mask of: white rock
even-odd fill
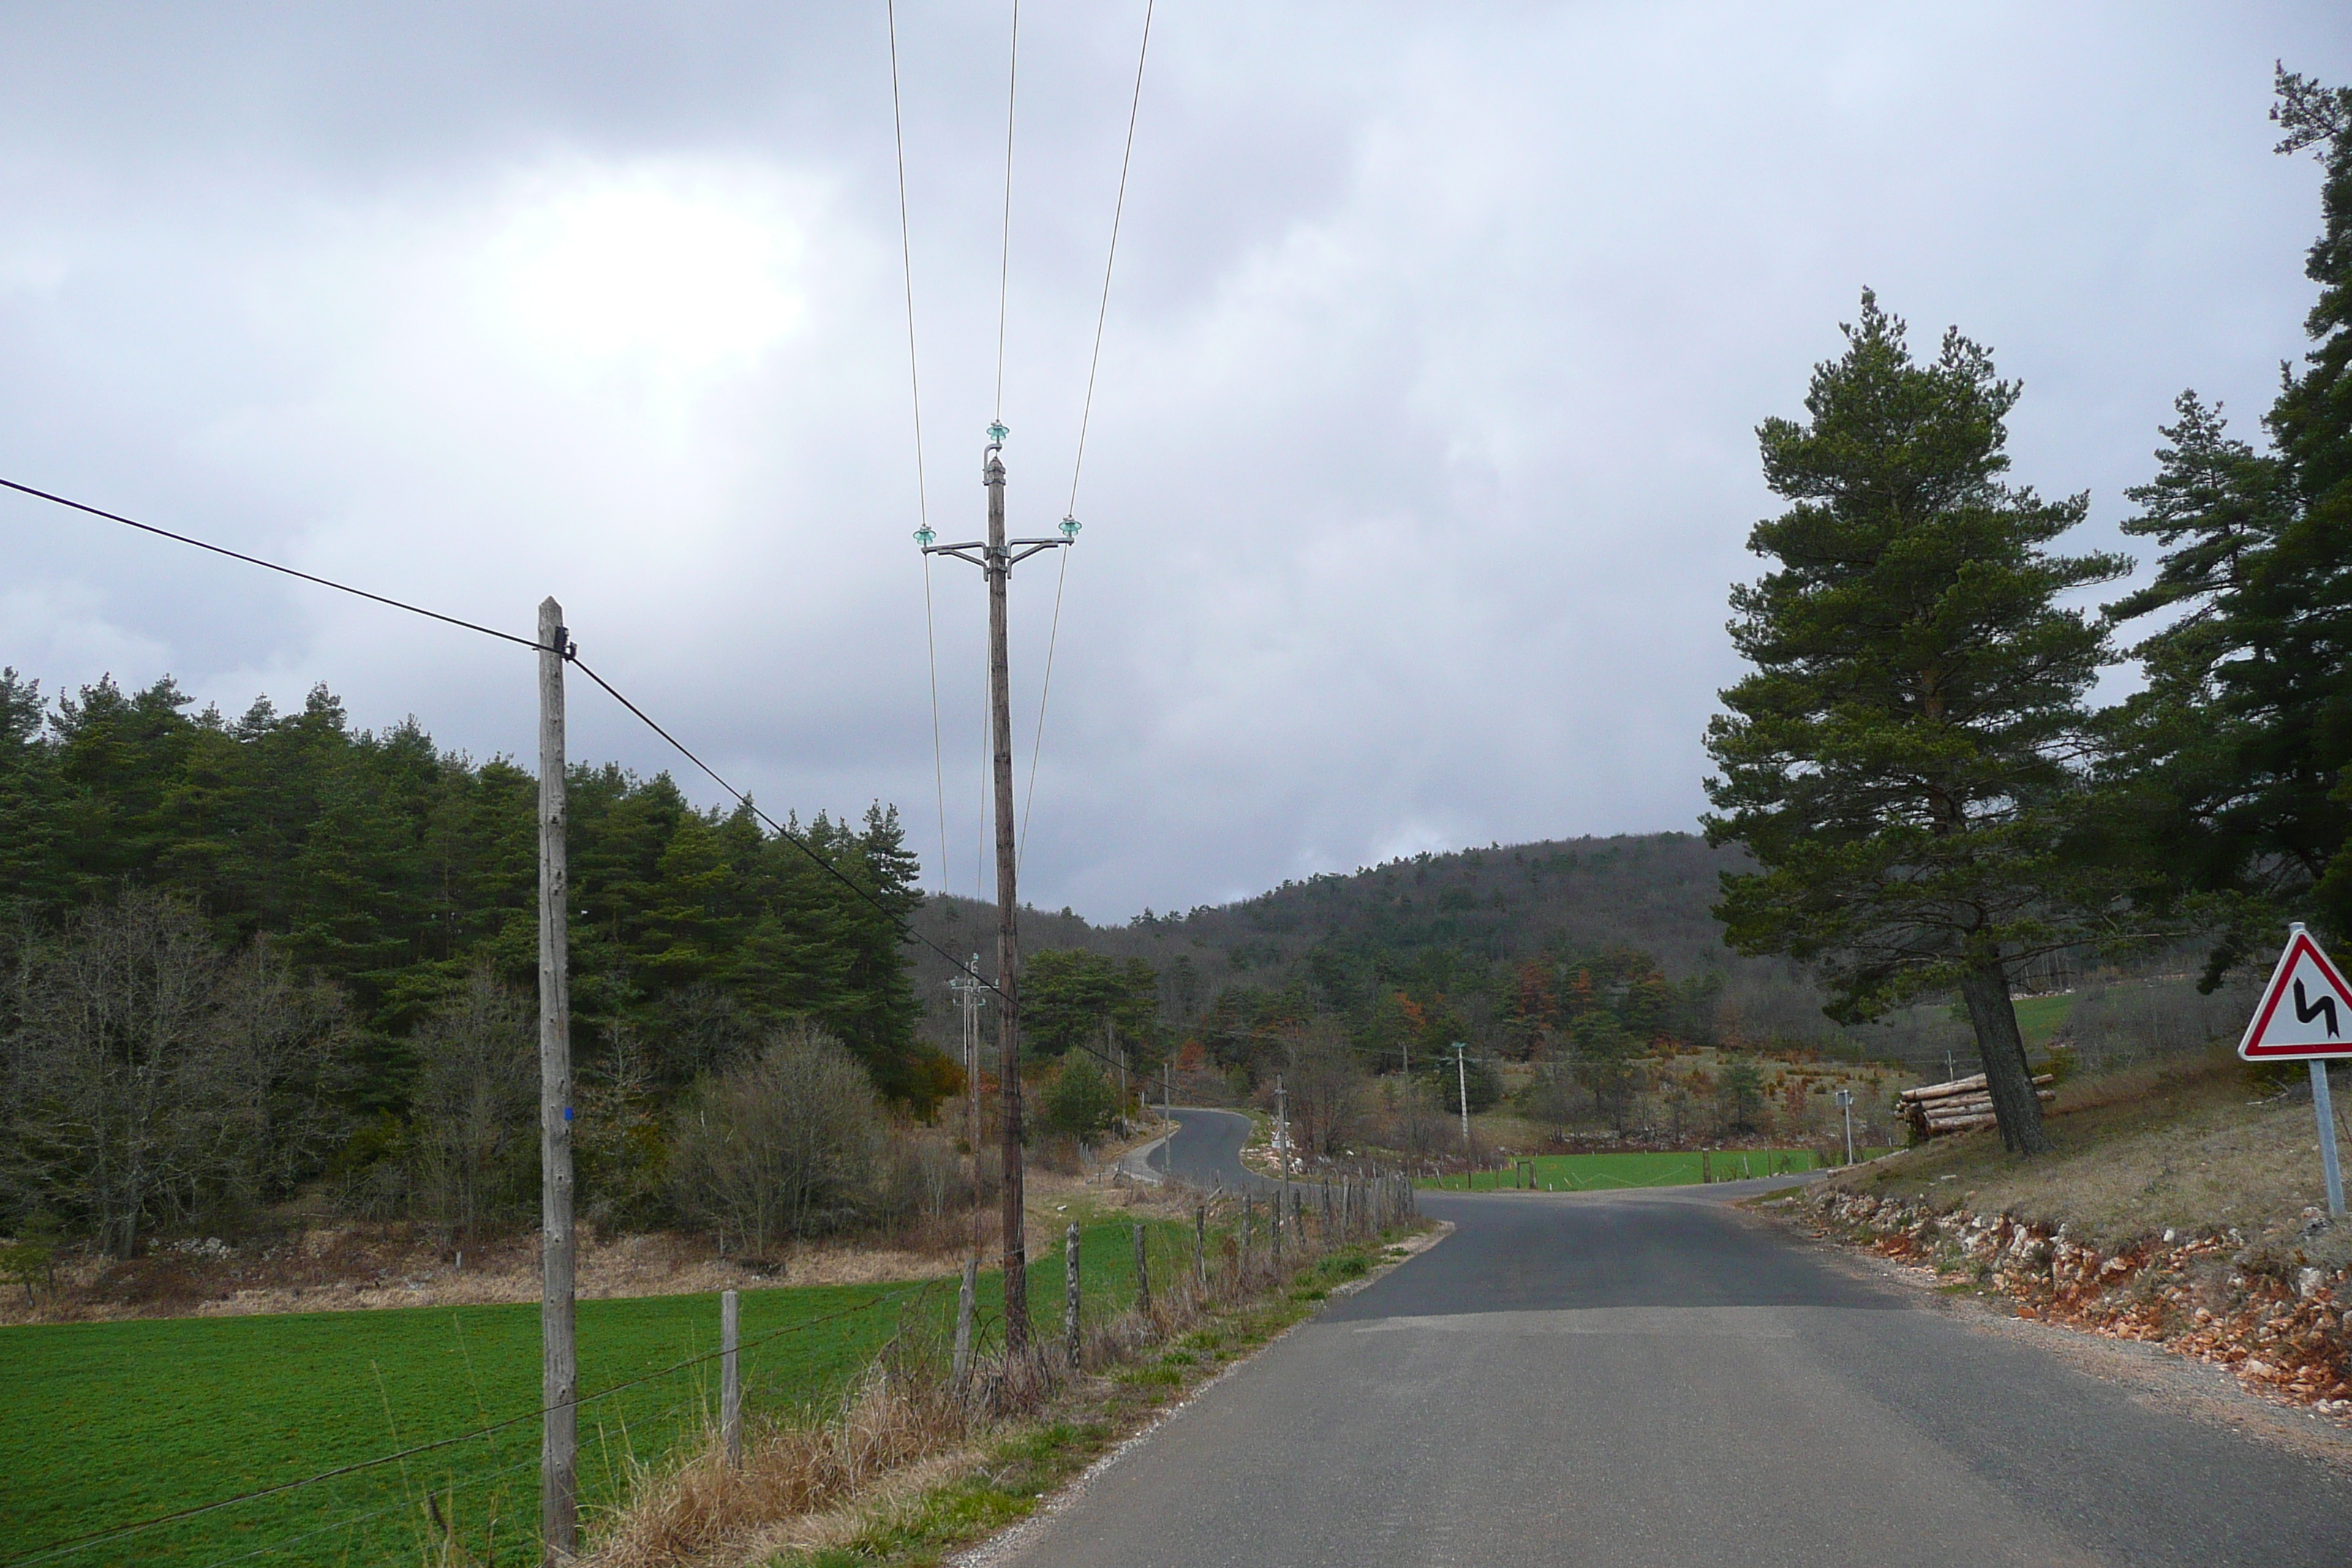
[[[2313,1299],[2325,1285],[2325,1273],[2321,1268],[2315,1267],[2305,1267],[2298,1271],[2296,1278],[2297,1297],[2304,1300]]]

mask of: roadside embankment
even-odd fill
[[[2058,1150],[2032,1161],[2007,1156],[1991,1131],[1954,1137],[1841,1174],[1773,1205],[1828,1237],[1933,1271],[1950,1289],[1975,1289],[2012,1302],[2020,1315],[2152,1344],[2233,1370],[2250,1388],[2293,1403],[2352,1414],[2352,1344],[2342,1306],[2352,1295],[2352,1221],[2329,1221],[2322,1198],[2311,1102],[2264,1091],[2229,1062],[2214,1059],[2168,1073],[2073,1087],[2050,1123]]]

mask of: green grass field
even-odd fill
[[[2070,1017],[2075,1000],[2074,993],[2019,998],[2012,1003],[2022,1039],[2029,1049],[2039,1050],[2046,1047],[2053,1035]]]
[[[536,1561],[539,1308],[518,1304],[0,1328],[0,1563],[12,1563],[76,1537],[242,1494],[524,1416],[504,1429],[406,1460],[229,1508],[54,1559],[70,1568],[130,1562],[196,1567],[249,1557],[275,1563],[351,1565],[422,1562],[431,1493],[479,1560]],[[654,1461],[698,1431],[718,1402],[715,1360],[667,1373],[593,1402],[587,1396],[717,1350],[718,1299],[707,1293],[579,1304],[581,1482],[585,1510],[623,1494],[632,1462]],[[953,1324],[953,1278],[922,1286],[789,1287],[743,1293],[745,1409],[754,1417],[807,1406],[838,1394],[904,1322],[945,1331]],[[1133,1293],[1128,1226],[1113,1222],[1084,1231],[1085,1290],[1093,1306],[1122,1305]],[[1032,1265],[1032,1309],[1041,1324],[1058,1324],[1065,1274],[1058,1248]],[[1189,1237],[1156,1226],[1154,1274],[1189,1267]],[[1001,1310],[1001,1282],[984,1276],[981,1305],[989,1319]]]
[[[1548,1155],[1531,1157],[1536,1191],[1573,1191],[1695,1184],[1702,1179],[1702,1156],[1697,1151]],[[1711,1157],[1715,1180],[1811,1170],[1815,1164],[1811,1150],[1716,1151]],[[1418,1184],[1433,1190],[1509,1190],[1516,1180],[1524,1184],[1526,1178],[1507,1169],[1423,1180]],[[1858,1156],[1885,1151],[1857,1151]]]

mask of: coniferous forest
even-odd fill
[[[503,757],[481,763],[443,752],[414,720],[381,732],[354,729],[323,687],[293,713],[259,701],[236,719],[193,706],[168,677],[135,692],[107,680],[46,702],[35,679],[0,673],[0,871],[11,894],[6,931],[8,1111],[0,1180],[17,1215],[91,1230],[263,1205],[327,1175],[347,1194],[414,1184],[421,1142],[472,1116],[482,1133],[450,1157],[472,1169],[458,1197],[516,1196],[531,1184],[536,900],[535,777]],[[781,1024],[793,1020],[839,1041],[883,1094],[920,1110],[956,1087],[956,1070],[921,1044],[896,920],[921,899],[894,812],[787,822],[805,848],[763,828],[749,810],[698,811],[666,773],[646,780],[610,765],[576,767],[570,777],[573,1028],[584,1100],[638,1124],[704,1074],[742,1060]]]

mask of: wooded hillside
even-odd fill
[[[1737,850],[1713,848],[1693,834],[1665,833],[1535,843],[1413,857],[1347,874],[1322,874],[1236,903],[1163,915],[1148,910],[1123,926],[1096,926],[1069,912],[1024,911],[1024,952],[1071,949],[1150,963],[1158,974],[1160,1024],[1172,1040],[1227,1036],[1229,1060],[1243,1054],[1230,1036],[1279,1017],[1347,1016],[1368,1051],[1402,1030],[1466,1039],[1483,1050],[1509,1050],[1525,967],[1536,963],[1557,986],[1579,968],[1656,974],[1678,997],[1681,1030],[1790,1042],[1840,1040],[1802,973],[1785,963],[1740,958],[1724,947],[1710,906],[1719,896],[1718,873],[1748,864]],[[968,899],[932,895],[917,916],[919,929],[951,951],[981,952],[984,968],[993,965],[992,910]],[[951,1050],[960,1026],[947,1001],[945,962],[916,954],[927,1037]],[[1417,1026],[1397,1010],[1400,996],[1423,1018]]]

